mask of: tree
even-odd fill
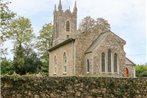
[[[36,53],[32,50],[33,51],[29,51],[29,54],[25,56],[25,60],[26,72],[29,73],[38,73],[40,71],[42,64],[42,63],[38,57],[37,58],[37,53]]]
[[[25,51],[24,53],[25,50],[22,46],[20,43],[19,47],[18,45],[14,51],[14,56],[13,65],[16,73],[21,74],[21,75],[26,73],[25,67],[24,63],[25,65]]]
[[[4,41],[8,35],[7,34],[8,28],[7,27],[12,20],[15,16],[16,14],[13,12],[9,10],[8,5],[11,3],[9,2],[5,2],[4,0],[0,0],[0,12],[1,10],[0,15],[0,20],[1,24],[0,33],[1,31],[0,38],[0,42]]]
[[[14,59],[13,63],[15,72],[22,75],[27,73],[27,72],[31,73],[29,72],[36,72],[36,68],[38,68],[36,64],[34,60],[38,59],[37,58],[37,55],[32,57],[33,54],[34,56],[34,53],[30,53],[33,51],[31,50],[33,46],[31,45],[33,44],[31,44],[34,37],[33,31],[30,20],[26,18],[22,17],[19,17],[15,19],[10,23],[10,25],[8,26],[10,30],[9,33],[8,31],[9,37],[14,43],[14,50],[13,48],[14,55]]]
[[[51,46],[52,45],[52,41],[53,27],[51,23],[47,23],[49,24],[45,24],[42,29],[41,29],[39,33],[40,33],[38,37],[37,38],[36,49],[37,47],[38,52],[42,62],[43,62],[43,65],[41,69],[42,69],[42,72],[47,73],[48,73],[49,58],[48,50]]]
[[[102,18],[97,18],[95,22],[95,28],[94,26],[95,30],[107,31],[110,30],[110,25],[107,20],[106,20]]]
[[[0,0],[0,23],[1,21],[0,26],[0,57],[1,59],[6,58],[5,56],[7,53],[7,48],[3,47],[4,43],[8,37],[8,33],[9,29],[8,26],[12,20],[14,18],[16,14],[13,12],[9,10],[8,6],[10,3],[10,2],[2,0]]]
[[[17,46],[15,51],[13,64],[15,72],[18,74],[23,75],[27,73],[35,73],[39,72],[40,66],[41,66],[41,62],[37,56],[37,55],[32,49],[28,50],[26,50],[22,47],[24,46],[18,45],[20,46]]]
[[[1,70],[0,70],[2,75],[5,74],[12,74],[14,72],[14,68],[12,64],[12,61],[10,60],[2,59],[1,63],[0,64]]]
[[[136,76],[139,77],[147,77],[147,65],[142,66],[144,65],[138,65],[135,67],[136,71]]]
[[[89,16],[88,16],[84,18],[80,24],[79,29],[80,27],[80,31],[85,32],[91,32],[95,25],[95,20]]]
[[[34,36],[33,32],[32,34],[33,30],[31,26],[31,23],[29,19],[23,17],[19,17],[19,18],[13,20],[9,26],[10,32],[9,30],[9,35],[10,39],[12,39],[14,43],[14,47],[15,45],[14,49],[16,46],[22,45],[25,46],[27,44],[28,46],[34,37]]]
[[[107,20],[106,20],[102,18],[98,18],[95,20],[89,16],[88,16],[84,18],[80,24],[79,29],[80,31],[85,32],[91,32],[100,31],[104,31],[102,32],[110,30],[110,25]]]

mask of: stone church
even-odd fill
[[[59,2],[58,9],[56,9],[56,5],[55,4],[54,13],[54,20],[53,29],[54,27],[53,40],[52,46],[49,50],[49,76],[56,76],[60,77],[71,76],[83,76],[110,77],[135,77],[135,64],[127,58],[124,50],[124,46],[127,42],[121,38],[111,31],[104,31],[106,32],[98,31],[88,33],[80,32],[77,29],[77,8],[76,1],[72,12],[68,9],[64,12],[62,8],[61,0]]]

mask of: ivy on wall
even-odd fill
[[[125,98],[123,97],[132,98],[136,98],[137,96],[141,96],[141,98],[143,98],[147,97],[147,78],[111,78],[91,77],[47,77],[27,76],[20,76],[17,75],[13,76],[2,76],[1,79],[1,91],[2,89],[1,96],[2,94],[1,98],[5,98],[14,96],[16,97],[18,96],[22,98],[29,97],[39,98],[53,97],[57,98],[62,97],[74,97],[72,98],[78,97],[82,98],[90,96],[92,97],[115,98]]]

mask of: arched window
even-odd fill
[[[64,63],[68,62],[67,61],[66,54],[65,51],[63,56],[64,60]]]
[[[56,75],[57,71],[57,60],[55,55],[54,60],[54,72]]]
[[[68,31],[70,31],[70,22],[68,20],[66,23],[66,31],[70,32]]]
[[[111,72],[111,49],[109,49],[108,52],[108,72]]]
[[[64,64],[63,69],[65,74],[67,71],[67,59],[65,51],[63,55]]]
[[[115,52],[114,57],[114,72],[117,72],[117,54]]]
[[[56,56],[54,56],[54,63],[56,66],[57,63]]]
[[[102,72],[105,72],[105,53],[102,53],[101,58],[101,67],[102,69],[101,68]]]
[[[90,66],[89,59],[87,59],[87,72],[90,72]]]

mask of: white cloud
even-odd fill
[[[46,12],[50,7],[46,5],[49,4],[48,0],[9,0],[12,2],[10,6],[10,7],[15,13],[16,11],[18,15],[30,17],[36,14],[37,13]]]
[[[89,15],[95,18],[99,17],[103,17],[107,19],[112,23],[118,25],[119,22],[121,24],[123,20],[125,20],[127,17],[132,16],[133,16],[134,19],[136,17],[141,19],[145,14],[145,6],[144,2],[146,1],[142,0],[93,0],[93,2],[90,0],[79,0],[78,3],[79,11],[83,13],[85,14],[83,15]]]
[[[122,24],[122,22],[128,17],[132,17],[133,15],[133,18],[142,19],[145,15],[145,0],[91,0],[77,0],[78,8],[78,13],[80,21],[84,16],[85,16],[89,15],[95,18],[99,17],[103,17],[107,19],[112,24],[119,25],[117,24]],[[51,15],[53,14],[50,12],[53,12],[54,4],[58,4],[58,1],[60,0],[10,0],[12,3],[10,7],[12,10],[16,11],[19,15],[23,15],[29,17],[36,15],[37,18],[37,14],[48,13]],[[72,5],[71,9],[72,9],[74,4],[74,0],[62,0],[63,7],[65,8],[64,6],[68,6]]]
[[[13,3],[10,4],[10,9],[12,9],[12,10],[17,12],[18,14],[27,16],[31,16],[35,14],[36,16],[36,13],[40,13],[40,14],[45,12],[47,13],[48,11],[48,14],[50,10],[51,11],[53,12],[54,4],[58,4],[59,2],[59,0],[9,0]],[[65,0],[64,1],[62,0],[63,1],[62,4],[65,5]],[[68,3],[72,3],[70,2],[72,1],[68,2]],[[64,9],[64,6],[63,7]]]

